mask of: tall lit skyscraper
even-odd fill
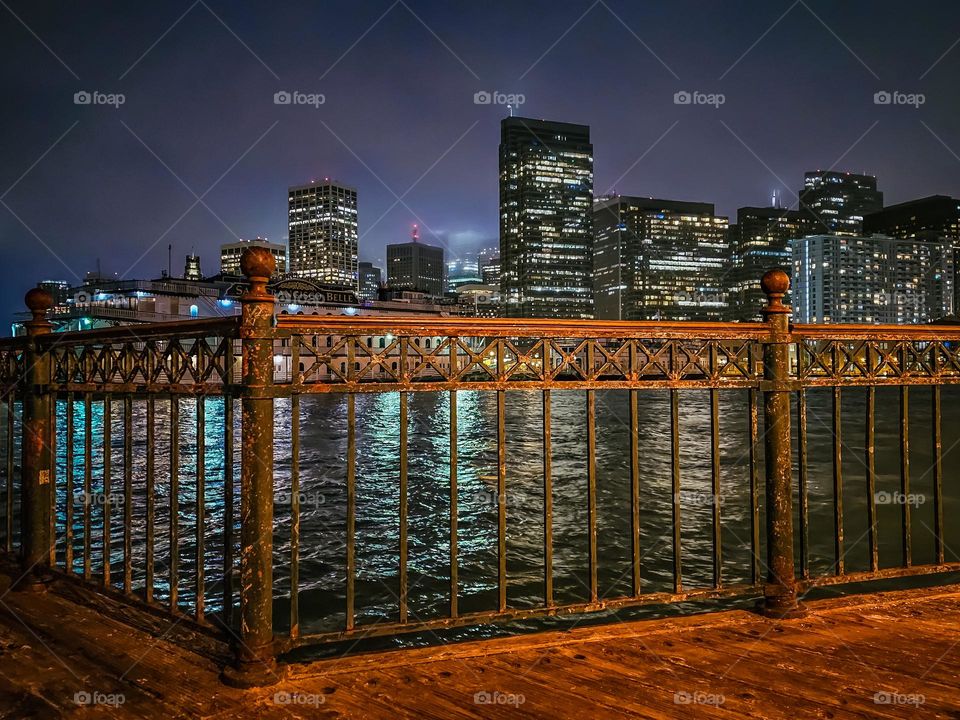
[[[387,245],[387,279],[390,289],[412,290],[422,292],[432,297],[443,297],[446,290],[446,271],[443,248],[429,245],[419,241],[417,229],[414,225],[412,238],[410,242]]]
[[[931,241],[940,241],[948,243],[954,259],[960,258],[960,200],[948,196],[936,195],[890,206],[864,218],[864,234],[879,233],[906,240],[921,239]],[[960,263],[955,263],[953,276],[949,279],[952,284],[952,304],[951,313],[955,315],[960,311]]]
[[[379,290],[382,279],[382,270],[369,262],[360,261],[359,266],[359,297],[363,300],[377,300],[379,296]]]
[[[728,218],[716,215],[713,204],[619,196],[595,204],[593,213],[595,237],[593,260],[596,315],[598,319],[654,320],[717,320],[725,317],[728,310],[727,286],[729,265]]]
[[[261,247],[269,250],[274,257],[276,264],[275,276],[286,272],[287,262],[287,249],[285,245],[271,242],[264,238],[258,237],[253,239],[227,243],[220,246],[220,273],[226,275],[241,276],[240,259],[244,251],[250,247]]]
[[[737,210],[737,224],[731,226],[730,239],[733,256],[733,267],[729,284],[731,292],[731,316],[735,319],[751,321],[761,319],[760,309],[766,304],[766,298],[760,286],[760,279],[767,270],[775,268],[783,269],[790,275],[793,266],[790,244],[791,240],[816,232],[813,222],[805,212],[774,207],[742,207]]]
[[[878,211],[883,208],[883,194],[878,189],[875,176],[833,171],[814,171],[805,173],[804,188],[799,192],[800,209],[816,224],[811,232],[860,234],[863,230],[863,219],[865,215]]]
[[[504,315],[510,317],[550,317],[593,318],[592,262],[592,239],[593,153],[588,126],[508,116],[501,121],[500,168],[500,281]]]
[[[356,189],[330,180],[288,188],[289,255],[290,273],[296,276],[314,279],[321,283],[358,289],[358,221]]]
[[[953,274],[953,261],[950,243],[941,241],[904,240],[878,235],[869,237],[835,235],[810,235],[791,243],[794,266],[792,300],[795,321],[806,323],[924,323],[946,315],[952,291],[948,280]]]

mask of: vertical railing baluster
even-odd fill
[[[764,589],[763,614],[775,618],[797,617],[805,613],[797,601],[793,537],[791,423],[790,314],[792,310],[781,302],[790,285],[789,277],[781,270],[770,270],[762,277],[761,286],[769,301],[762,311],[769,334],[763,344],[765,449],[767,573]]]
[[[912,540],[910,494],[909,431],[909,387],[903,384],[900,388],[900,454],[901,458],[900,469],[901,482],[900,486],[901,496],[902,528],[903,532],[902,541],[902,548],[905,566],[909,568],[912,564]]]
[[[6,420],[7,424],[6,447],[5,498],[5,546],[7,553],[12,552],[14,545],[14,487],[15,423],[15,404],[16,394],[14,390],[10,390],[6,400]]]
[[[629,392],[630,455],[631,495],[631,521],[632,593],[635,598],[641,594],[641,562],[640,529],[639,444],[638,391],[632,388]]]
[[[206,509],[205,496],[206,492],[205,481],[205,400],[204,396],[197,396],[196,401],[196,495],[195,500],[196,584],[195,617],[197,621],[203,621],[205,616],[205,513]]]
[[[91,537],[92,529],[91,517],[92,497],[92,394],[87,391],[84,395],[84,451],[85,449],[83,528],[84,533],[83,544],[83,578],[86,582],[91,580],[91,573],[92,541]]]
[[[64,568],[69,574],[74,572],[73,544],[74,528],[73,529],[74,514],[74,394],[69,392],[66,399],[66,413],[65,434],[66,438],[65,455],[65,537]]]
[[[721,483],[719,409],[719,391],[715,388],[711,388],[710,392],[711,414],[711,469],[712,491],[711,505],[712,509],[713,551],[713,582],[714,588],[720,589],[722,582],[721,491]]]
[[[670,391],[671,485],[672,513],[673,575],[673,592],[678,594],[683,591],[682,574],[681,498],[681,473],[680,460],[679,393],[677,389],[671,387]]]
[[[598,583],[597,574],[598,570],[597,549],[596,462],[596,431],[595,390],[586,390],[587,430],[587,465],[588,539],[590,590],[591,602],[598,602]]]
[[[169,561],[168,565],[169,575],[169,606],[172,611],[178,610],[179,560],[179,467],[180,463],[179,454],[180,450],[179,445],[179,398],[172,394],[169,404],[170,467],[169,500]]]
[[[932,431],[932,463],[934,491],[934,513],[935,555],[937,564],[944,564],[944,527],[942,490],[943,480],[942,453],[941,385],[934,385],[932,389],[932,407],[931,411]]]
[[[749,452],[750,492],[751,552],[751,584],[757,585],[761,580],[760,508],[759,467],[759,409],[758,405],[759,394],[756,388],[751,387],[748,391],[748,430],[750,438]]]
[[[550,607],[554,605],[553,590],[553,490],[552,467],[552,403],[551,390],[545,388],[542,393],[543,434],[542,441],[543,463],[544,518],[544,599],[545,607]],[[545,377],[549,371],[548,360],[548,353],[544,351]]]
[[[48,494],[49,498],[49,507],[47,513],[49,524],[48,530],[49,546],[49,568],[56,567],[57,535],[57,524],[58,520],[57,503],[58,462],[57,464],[58,403],[56,393],[51,393],[48,398],[49,415],[48,430],[49,476],[50,490]]]
[[[132,448],[133,444],[133,396],[128,394],[124,396],[124,444],[123,453],[124,475],[123,479],[124,485],[123,501],[124,507],[123,513],[124,521],[123,558],[124,569],[123,588],[124,592],[128,594],[132,592],[132,553],[133,545],[132,540],[133,506],[132,502],[133,454]]]
[[[346,494],[346,615],[346,630],[352,630],[355,626],[355,586],[356,570],[355,547],[356,503],[356,459],[357,455],[356,442],[356,394],[351,392],[347,396],[347,471]]]
[[[106,392],[102,403],[103,417],[103,474],[101,486],[103,494],[102,517],[102,570],[101,581],[103,586],[109,586],[111,582],[111,551],[112,547],[111,518],[112,504],[111,500],[112,482],[112,393]]]
[[[833,476],[834,541],[835,559],[835,574],[839,576],[845,574],[843,504],[842,442],[842,403],[840,386],[834,386],[833,391],[832,414],[833,456],[832,464]]]
[[[290,530],[290,587],[289,630],[290,638],[297,639],[300,633],[299,612],[299,576],[301,512],[300,501],[300,439],[301,422],[299,393],[295,393],[291,399],[291,461],[290,502],[291,523]],[[349,607],[350,599],[349,572],[347,590]]]
[[[149,603],[153,601],[154,593],[155,547],[155,397],[151,394],[146,400],[146,461],[145,496],[146,514],[145,539],[145,600]]]
[[[798,467],[799,485],[800,561],[801,575],[804,579],[808,579],[810,574],[809,561],[809,482],[807,436],[807,410],[806,391],[801,388],[797,390],[798,452]]]
[[[407,573],[408,551],[408,479],[407,475],[408,451],[408,397],[406,391],[400,391],[400,446],[399,491],[399,520],[400,524],[399,541],[399,619],[401,623],[407,622],[408,612],[408,577]],[[406,375],[405,352],[401,352],[404,357],[404,378]]]
[[[876,501],[876,480],[875,461],[876,457],[875,444],[875,406],[876,386],[867,387],[866,417],[865,458],[867,503],[868,545],[871,571],[876,572],[879,567],[879,559],[878,536]]]
[[[449,440],[450,444],[449,459],[449,500],[450,504],[449,521],[450,569],[449,612],[451,618],[456,618],[458,614],[458,469],[458,457],[457,390],[449,390]],[[457,344],[454,338],[449,338],[450,346],[449,351],[450,366],[449,377],[454,378],[457,374]]]
[[[227,390],[223,396],[224,410],[224,476],[223,480],[224,510],[223,563],[222,567],[223,583],[223,602],[224,624],[227,628],[233,628],[233,615],[234,595],[233,590],[234,568],[234,504],[235,500],[234,487],[234,398]],[[228,354],[232,357],[232,345],[228,345]],[[232,379],[232,372],[228,370],[226,376]],[[230,367],[232,361],[228,361],[227,366]]]
[[[498,466],[497,475],[498,549],[498,608],[500,612],[505,612],[507,605],[506,511],[507,500],[506,489],[505,408],[505,390],[497,390],[497,458]],[[498,375],[502,377],[504,373],[502,341],[498,341]]]

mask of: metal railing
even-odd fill
[[[240,318],[163,323],[54,334],[44,316],[53,302],[41,289],[28,292],[28,337],[0,341],[4,469],[4,548],[18,551],[24,572],[16,587],[40,590],[56,572],[221,631],[234,639],[236,665],[225,670],[226,681],[249,686],[273,681],[276,654],[298,646],[356,638],[685,601],[763,596],[762,612],[778,619],[802,614],[797,592],[818,585],[960,570],[960,564],[944,559],[941,387],[960,383],[960,328],[935,327],[791,325],[782,298],[789,286],[785,274],[774,271],[764,276],[765,322],[739,324],[363,317],[275,316],[275,298],[266,290],[274,259],[267,253],[251,248],[242,261],[249,284]],[[301,631],[300,596],[303,543],[319,540],[301,537],[301,401],[335,394],[345,397],[346,450],[340,474],[344,496],[342,625],[336,630]],[[399,398],[397,475],[377,480],[397,490],[397,568],[379,581],[395,584],[391,616],[364,621],[357,612],[357,469],[358,397],[395,392]],[[910,496],[909,397],[911,385],[931,386],[935,562],[913,562],[910,505],[902,504],[902,564],[880,568],[876,502],[876,389],[893,385],[900,393],[900,492]],[[411,393],[445,393],[448,416],[448,516],[435,520],[448,538],[446,603],[441,616],[423,618],[411,611],[409,429]],[[458,400],[466,390],[495,397],[496,603],[490,610],[463,610],[459,551]],[[515,608],[509,601],[507,395],[516,391],[539,392],[542,506],[534,511],[541,526],[542,595],[538,602]],[[551,410],[556,393],[581,392],[584,419],[587,599],[558,601],[554,585],[555,444]],[[626,392],[629,481],[629,505],[603,509],[629,517],[629,592],[612,595],[599,586],[598,568],[597,392]],[[641,395],[654,391],[668,395],[670,588],[649,587],[641,573],[641,504],[645,496],[639,456]],[[705,392],[709,402],[709,582],[685,584],[682,544],[681,397]],[[726,578],[721,509],[720,397],[743,396],[747,440],[749,561],[740,578]],[[807,390],[818,387],[832,389],[834,565],[827,574],[810,570]],[[848,386],[866,387],[865,448],[869,570],[848,573],[844,563],[842,392]],[[289,402],[289,531],[281,558],[275,551],[275,404]],[[794,531],[793,451],[797,453],[799,527]],[[280,572],[289,586],[280,604],[273,578]],[[274,613],[286,607],[287,630],[275,632]]]

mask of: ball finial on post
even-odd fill
[[[266,287],[269,280],[276,270],[276,261],[273,255],[268,249],[261,247],[249,247],[241,254],[240,265],[242,273],[250,281],[250,287],[245,296],[249,299],[265,300],[268,295]]]
[[[790,308],[783,304],[783,298],[790,288],[790,279],[786,272],[781,269],[771,269],[764,274],[761,280],[761,287],[768,300],[768,304],[763,310],[764,313],[790,313]]]
[[[54,305],[54,299],[50,292],[40,287],[36,287],[29,290],[26,294],[24,300],[25,304],[32,314],[32,319],[29,324],[35,327],[40,327],[48,324],[47,313]]]

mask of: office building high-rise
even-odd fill
[[[889,206],[878,212],[865,216],[864,221],[864,234],[882,234],[906,240],[921,239],[931,241],[942,241],[949,244],[955,258],[960,257],[960,200],[948,196],[937,195]],[[955,264],[952,279],[952,304],[949,312],[955,316],[960,310],[960,266]]]
[[[456,292],[461,285],[470,284],[477,284],[481,282],[481,277],[477,257],[470,255],[464,255],[454,260],[447,261],[447,290],[450,292]]]
[[[793,273],[792,303],[795,322],[807,323],[925,323],[944,316],[951,301],[954,258],[950,243],[941,241],[903,240],[879,235],[867,236],[829,235],[812,235],[792,241]]]
[[[593,153],[588,126],[515,117],[502,119],[499,154],[500,190],[500,285],[504,315],[510,317],[546,317],[589,318],[593,316],[592,298],[592,239]]]
[[[257,237],[253,239],[227,243],[220,246],[220,271],[222,275],[241,276],[240,259],[244,251],[250,247],[261,247],[267,249],[274,257],[276,265],[275,276],[285,273],[287,264],[287,247],[283,244],[271,242],[264,238]]]
[[[762,319],[760,310],[766,303],[766,298],[760,286],[760,279],[767,270],[778,268],[790,274],[793,266],[790,241],[815,232],[814,224],[807,213],[775,207],[742,207],[737,210],[737,224],[731,225],[730,234],[731,250],[733,254],[733,266],[729,283],[732,319],[751,321]]]
[[[324,284],[358,289],[358,218],[356,189],[328,179],[323,181],[289,188],[288,195],[289,256],[290,272],[295,276],[313,279]]]
[[[805,173],[804,186],[799,195],[800,210],[815,224],[811,232],[859,234],[863,232],[863,219],[865,215],[878,211],[883,208],[883,194],[878,189],[875,176],[833,171],[814,171]]]
[[[369,262],[361,261],[358,266],[359,278],[359,290],[358,295],[363,300],[377,300],[379,296],[379,290],[382,280],[382,272],[380,268],[374,266]]]
[[[720,320],[727,316],[728,304],[726,286],[729,266],[728,217],[716,216],[713,204],[621,196],[595,204],[593,213],[595,238],[593,257],[596,317],[600,319]]]
[[[419,241],[417,226],[414,226],[412,238],[410,242],[387,245],[387,283],[390,288],[396,290],[413,290],[425,293],[429,296],[439,298],[444,296],[446,289],[446,271],[443,248],[429,245]]]
[[[185,266],[183,278],[187,280],[202,280],[203,276],[201,268],[199,255],[193,254],[188,254],[185,259]]]

